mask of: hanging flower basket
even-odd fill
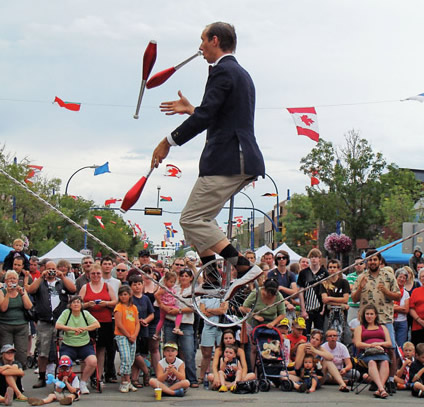
[[[348,253],[352,248],[353,244],[351,239],[347,236],[343,234],[339,235],[335,233],[332,233],[325,238],[324,247],[327,251],[338,254],[341,253]]]

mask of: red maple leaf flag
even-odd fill
[[[319,142],[319,131],[318,126],[317,115],[316,111],[314,107],[307,107],[305,108],[287,108],[293,119],[295,123],[298,135],[303,135],[308,137],[314,141]]]
[[[182,173],[180,169],[174,165],[170,164],[167,164],[166,167],[166,171],[164,175],[167,176],[180,178]]]
[[[95,216],[97,215],[93,216],[96,218],[99,223],[101,227],[101,228],[105,229],[105,227],[102,221],[102,216]]]
[[[311,173],[311,186],[318,185],[320,182],[318,178],[317,179],[318,173],[318,171],[317,170],[313,170]]]

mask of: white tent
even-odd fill
[[[47,253],[42,256],[39,260],[46,258],[55,262],[56,262],[62,259],[74,264],[77,263],[79,264],[84,256],[84,255],[76,251],[67,245],[63,242],[61,242]]]
[[[283,250],[289,253],[291,263],[292,262],[298,262],[302,256],[299,255],[291,249],[290,248],[286,243],[284,243],[281,245],[273,251],[274,255],[281,250]]]
[[[257,262],[259,262],[262,256],[267,252],[272,252],[272,248],[271,250],[267,245],[263,245],[262,247],[258,248],[255,252]]]

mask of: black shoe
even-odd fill
[[[378,390],[378,386],[373,382],[370,384],[369,391],[376,391]]]
[[[46,382],[44,380],[40,379],[38,379],[38,381],[31,387],[35,389],[39,388],[46,387]]]
[[[390,381],[389,380],[386,384],[387,392],[391,395],[395,393],[396,393],[396,384],[394,382]]]
[[[106,377],[105,380],[106,383],[118,383],[118,380],[116,376],[114,377]]]

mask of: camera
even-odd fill
[[[100,304],[102,300],[101,299],[98,299],[94,300],[95,304]]]
[[[56,271],[52,269],[53,270],[48,270],[48,275],[51,276],[55,276],[56,275]]]
[[[14,283],[10,285],[10,288],[14,289],[15,287],[16,289],[17,285],[18,284]]]

